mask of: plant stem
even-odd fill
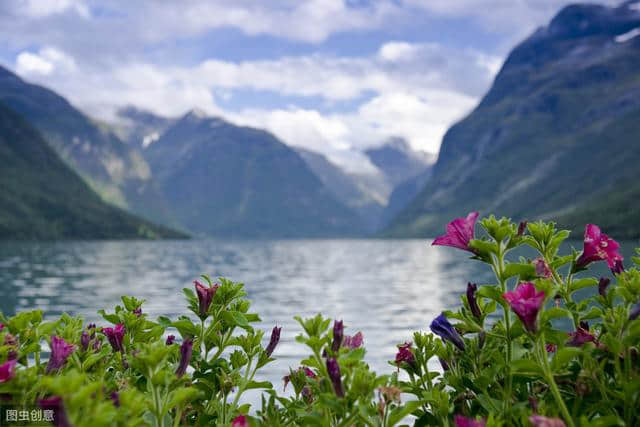
[[[505,357],[505,361],[506,371],[505,375],[506,383],[506,388],[504,401],[505,407],[504,406],[505,416],[508,422],[510,417],[512,388],[511,362],[512,356],[512,343],[510,331],[511,329],[510,313],[508,309],[503,309],[505,326],[506,339],[507,349]],[[502,293],[507,292],[507,282],[503,279],[504,263],[504,251],[501,243],[500,245],[497,262],[497,264],[494,268],[495,272],[500,284]]]
[[[545,375],[557,404],[559,407],[568,427],[574,427],[573,419],[570,414],[566,406],[558,388],[549,364],[548,359],[544,345],[544,333],[541,333],[536,345],[538,349],[538,355],[542,364]]]

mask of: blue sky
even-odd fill
[[[195,107],[238,123],[268,128],[287,143],[320,151],[349,169],[364,167],[360,151],[391,136],[403,136],[416,148],[436,153],[445,129],[469,112],[488,88],[510,48],[537,27],[545,24],[568,0],[194,0],[176,1],[158,0],[3,0],[0,5],[0,63],[27,79],[53,88],[87,113],[102,120],[115,121],[117,108],[130,104],[165,115],[178,116]]]

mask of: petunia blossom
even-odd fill
[[[586,329],[582,327],[578,327],[576,331],[569,333],[570,340],[566,344],[567,346],[578,347],[583,345],[588,342],[595,342],[595,337]]]
[[[208,317],[208,311],[211,304],[219,286],[220,285],[206,286],[202,285],[199,281],[195,280],[194,282],[199,305],[198,306],[199,312],[198,314],[200,318],[204,320]]]
[[[266,355],[270,357],[278,344],[280,339],[281,327],[274,326],[270,337],[270,341],[265,351]]]
[[[543,304],[545,295],[543,291],[537,291],[533,283],[529,282],[523,282],[513,291],[506,292],[501,296],[508,302],[511,308],[521,320],[525,327],[530,332],[535,332],[537,329],[537,315]]]
[[[338,352],[341,346],[344,335],[344,328],[343,321],[342,320],[338,321],[334,321],[333,331],[332,352]]]
[[[529,421],[531,422],[534,427],[566,427],[564,421],[558,418],[553,418],[547,417],[540,415],[533,415],[529,417]]]
[[[592,262],[606,260],[609,267],[615,275],[624,270],[622,263],[623,259],[622,255],[618,252],[620,245],[614,240],[608,237],[606,234],[602,233],[599,227],[593,224],[587,224],[584,235],[584,243],[583,252],[576,262],[577,268],[583,268]]]
[[[361,347],[363,343],[363,335],[361,332],[357,332],[354,336],[345,335],[343,341],[342,346],[346,348],[353,349],[355,349]]]
[[[246,416],[241,414],[234,418],[231,424],[231,427],[249,427],[249,424],[247,420]]]
[[[411,348],[412,346],[412,342],[406,342],[403,344],[398,346],[398,351],[395,357],[395,362],[399,367],[403,363],[405,363],[412,367],[416,366],[415,365],[415,357],[413,353]]]
[[[473,315],[477,320],[481,320],[482,314],[477,302],[476,296],[477,286],[475,283],[470,283],[469,281],[467,288],[466,294],[468,303],[471,311]]]
[[[549,266],[545,261],[545,260],[541,258],[537,258],[537,259],[533,261],[534,266],[535,268],[536,276],[538,277],[545,278],[549,278],[552,276],[552,272]]]
[[[193,342],[191,339],[185,339],[182,344],[180,348],[180,360],[178,368],[176,370],[176,374],[179,378],[185,374],[190,362],[192,354],[192,350]]]
[[[344,397],[345,393],[342,384],[341,378],[341,374],[338,362],[335,358],[331,357],[326,360],[326,365],[327,371],[333,385],[335,393],[338,397]]]
[[[610,279],[603,277],[601,277],[599,281],[598,287],[598,291],[601,296],[606,296],[606,290],[610,283]]]
[[[462,338],[455,328],[451,324],[447,319],[443,312],[433,320],[430,326],[431,331],[436,334],[440,336],[444,340],[449,341],[462,351],[464,351],[465,347],[464,342]]]
[[[15,377],[15,367],[17,363],[17,359],[11,359],[0,365],[0,384],[8,381]]]
[[[486,423],[484,420],[477,420],[473,418],[468,418],[461,415],[456,415],[454,418],[454,423],[456,427],[485,427]]]
[[[51,337],[51,354],[46,368],[46,372],[49,373],[57,370],[61,368],[66,362],[68,357],[75,349],[74,345],[68,343],[62,338],[55,335]]]
[[[102,332],[107,336],[108,340],[112,347],[114,352],[124,352],[123,338],[126,331],[124,324],[120,323],[113,328],[109,327],[102,329]]]
[[[478,212],[470,212],[466,218],[457,218],[446,225],[446,234],[438,237],[433,241],[432,245],[437,245],[454,247],[460,249],[475,252],[469,247],[469,243],[474,237],[474,227],[479,214]]]

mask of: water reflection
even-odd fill
[[[467,254],[453,249],[432,247],[425,240],[308,240],[223,242],[213,240],[144,242],[115,241],[103,242],[0,243],[0,309],[9,316],[19,310],[40,308],[50,317],[65,312],[105,324],[96,312],[101,308],[112,309],[124,293],[148,300],[143,309],[154,318],[160,314],[172,317],[186,313],[180,289],[192,286],[192,281],[201,273],[225,277],[245,283],[247,291],[263,321],[259,326],[267,335],[274,324],[283,325],[281,346],[275,351],[279,361],[268,369],[267,379],[278,380],[305,355],[302,347],[293,341],[301,329],[293,319],[293,315],[312,316],[319,312],[331,317],[344,319],[348,335],[362,330],[368,351],[367,360],[378,371],[388,371],[387,362],[395,355],[395,344],[410,339],[413,330],[426,330],[430,321],[443,309],[456,307],[469,279],[479,283],[488,283],[492,278],[490,270],[481,263],[469,261]],[[622,251],[627,258],[632,254],[633,244],[625,244]]]

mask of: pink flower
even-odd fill
[[[564,422],[558,418],[551,418],[539,415],[533,415],[529,417],[529,421],[533,424],[534,427],[566,427]]]
[[[477,420],[473,418],[468,418],[461,415],[456,415],[454,418],[454,422],[456,427],[485,427],[486,423],[484,420]]]
[[[616,241],[610,238],[600,230],[598,226],[591,224],[587,224],[584,236],[584,245],[583,252],[576,262],[576,266],[580,268],[586,267],[589,263],[602,260],[606,260],[609,267],[615,275],[622,272],[624,268],[622,264],[623,258],[618,251],[620,246]]]
[[[511,308],[521,320],[527,330],[531,332],[536,332],[536,322],[538,313],[544,301],[544,291],[537,292],[533,283],[529,282],[523,282],[513,291],[507,292],[502,295],[504,299],[508,302]]]
[[[47,373],[60,369],[66,362],[68,357],[75,349],[74,345],[69,344],[62,338],[55,336],[51,336],[51,353],[46,369]]]
[[[204,286],[198,280],[194,281],[197,297],[198,297],[199,317],[204,320],[208,317],[208,311],[219,285],[209,286]]]
[[[15,367],[17,360],[13,359],[9,360],[0,366],[0,383],[6,382],[12,379],[15,375]]]
[[[567,342],[567,346],[579,347],[583,345],[588,342],[595,342],[595,337],[587,330],[581,327],[580,327],[574,332],[569,333],[570,340]]]
[[[343,341],[342,346],[351,349],[355,349],[361,347],[363,343],[363,335],[361,332],[357,332],[354,336],[345,335]]]
[[[120,323],[113,328],[109,327],[101,329],[102,331],[107,337],[112,347],[114,352],[124,352],[123,339],[126,330],[125,329],[124,324]]]
[[[231,427],[246,427],[250,426],[245,415],[238,415],[238,416],[234,418],[231,424]]]
[[[440,245],[453,247],[473,252],[473,249],[469,248],[469,243],[474,237],[474,226],[479,214],[478,212],[470,212],[466,218],[457,218],[446,225],[446,234],[436,238],[431,245]]]
[[[537,258],[537,259],[533,261],[535,267],[536,275],[537,277],[546,278],[550,278],[552,274],[550,268],[546,262],[541,258]]]
[[[413,353],[411,349],[412,347],[412,342],[407,342],[402,345],[398,345],[398,351],[395,357],[395,361],[396,365],[400,366],[403,362],[413,367],[415,363],[415,358]]]

